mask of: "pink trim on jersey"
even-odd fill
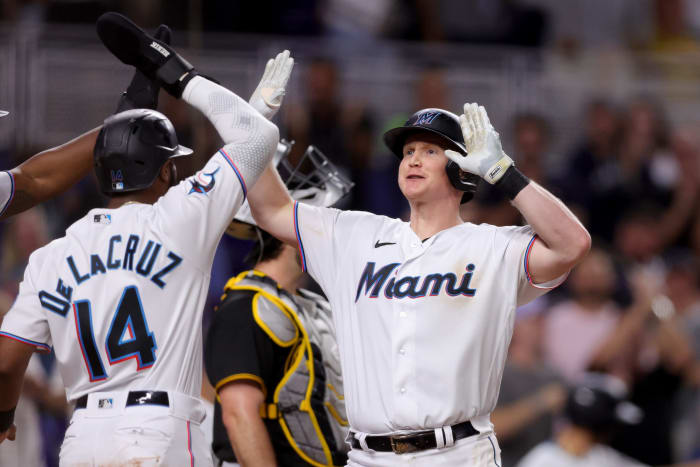
[[[524,267],[527,279],[530,284],[535,285],[532,280],[532,278],[529,271],[529,256],[530,254],[535,241],[538,237],[537,234],[534,234],[527,247],[525,256],[524,261]]]
[[[195,463],[194,462],[194,458],[192,450],[191,435],[190,425],[190,421],[187,421],[187,429],[188,447],[188,451],[190,458],[190,467],[194,467]]]
[[[0,332],[0,337],[5,337],[12,340],[36,347],[36,351],[50,352],[51,348],[46,344],[38,342],[28,339],[20,337],[10,333],[4,332]]]
[[[247,186],[243,177],[240,172],[240,171],[236,165],[227,153],[226,153],[222,147],[219,151],[225,159],[231,166],[239,180],[241,184],[245,199],[247,196]]]

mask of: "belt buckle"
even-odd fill
[[[418,449],[415,445],[408,442],[407,440],[412,438],[416,435],[409,434],[404,435],[390,436],[390,445],[394,453],[399,454],[409,453],[418,451]]]

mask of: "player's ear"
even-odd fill
[[[172,160],[168,160],[161,168],[159,174],[159,179],[168,187],[173,186],[177,181],[177,173],[175,164]]]

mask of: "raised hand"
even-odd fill
[[[286,92],[286,86],[290,77],[294,64],[294,60],[290,55],[289,50],[285,50],[272,59],[268,60],[261,80],[257,87],[249,99],[249,104],[269,120],[276,114],[280,107],[284,96]]]
[[[484,107],[474,103],[466,103],[464,107],[464,112],[459,118],[467,152],[466,156],[450,149],[445,151],[446,156],[459,165],[462,170],[478,175],[491,184],[496,183],[503,175],[508,167],[514,164],[512,159],[503,152],[499,135],[491,124]]]

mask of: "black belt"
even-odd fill
[[[155,405],[169,407],[169,402],[168,393],[164,391],[129,391],[126,402],[126,407],[132,406],[149,405]],[[113,404],[113,400],[111,398],[105,397],[98,400],[98,408],[111,408]],[[88,395],[84,395],[77,400],[75,408],[78,409],[83,409],[87,407]]]
[[[368,448],[375,451],[393,452],[400,454],[436,448],[437,444],[435,432],[431,430],[403,435],[387,436],[367,436],[365,440]],[[451,426],[454,441],[478,434],[480,433],[473,427],[470,420]],[[362,449],[359,441],[352,436],[351,439],[351,445],[353,449]]]

